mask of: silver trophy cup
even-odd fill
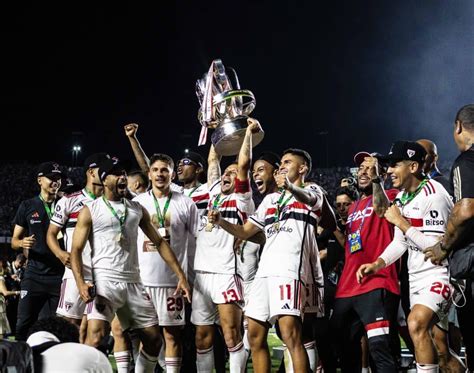
[[[255,97],[251,91],[241,89],[236,72],[230,68],[225,68],[221,60],[218,59],[213,61],[209,70],[202,79],[197,80],[196,85],[196,93],[201,106],[198,113],[198,119],[203,127],[215,129],[211,136],[211,140],[218,154],[229,156],[238,154],[240,150],[245,134],[248,123],[247,119],[255,107]],[[255,146],[261,142],[265,134],[261,131],[253,134],[252,145]]]

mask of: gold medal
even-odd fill
[[[279,222],[275,222],[274,224],[273,222],[273,227],[277,232],[280,228],[280,224]]]
[[[210,223],[207,223],[205,229],[206,232],[212,232],[213,228],[214,228],[214,224]]]

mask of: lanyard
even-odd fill
[[[416,196],[426,184],[428,181],[428,179],[423,179],[422,181],[414,192],[410,193],[411,192],[403,192],[403,193],[400,199],[401,205],[404,206],[406,205],[413,200]]]
[[[157,214],[158,220],[161,228],[165,227],[165,216],[169,206],[172,195],[172,192],[170,192],[166,201],[163,210],[163,214],[161,211],[158,201],[153,192],[154,191],[151,191],[152,195],[153,195],[155,207]]]
[[[192,197],[191,196],[196,190],[200,185],[195,186],[190,192],[189,191],[188,197]]]
[[[285,193],[286,192],[282,192],[278,201],[277,202],[277,206],[274,217],[274,222],[275,222],[279,221],[282,210],[293,196],[293,194],[290,194],[288,198],[282,203]]]
[[[107,199],[103,196],[102,197],[102,198],[104,202],[111,212],[114,217],[119,221],[121,231],[123,230],[123,226],[124,226],[127,215],[127,206],[124,200],[122,198],[122,202],[124,205],[125,209],[123,214],[120,218],[118,215],[118,214]]]
[[[220,200],[221,194],[218,194],[212,203],[212,208],[213,210],[217,210],[220,206],[222,204],[223,200]]]
[[[90,191],[86,188],[84,188],[85,193],[92,199],[95,200],[97,197],[94,193]]]
[[[51,205],[51,209],[49,205],[46,201],[45,201],[41,195],[40,193],[39,197],[42,202],[49,219],[51,219],[51,218],[53,214],[52,210],[54,210],[55,203],[53,202]]]
[[[366,214],[367,209],[371,206],[372,202],[372,196],[370,196],[367,205],[364,209],[362,213],[363,217],[362,216],[362,221],[359,226],[357,230],[360,233],[365,220]],[[352,224],[354,220],[352,218],[349,225],[349,233],[353,232],[352,231]],[[360,202],[362,200],[358,200],[356,205],[354,209],[354,213],[356,213]]]

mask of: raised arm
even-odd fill
[[[148,238],[153,242],[162,258],[178,277],[178,284],[177,291],[182,291],[185,298],[191,303],[191,291],[185,275],[174,253],[167,242],[161,237],[153,226],[151,222],[150,216],[146,209],[142,207],[143,212],[143,216],[140,222],[140,227]]]
[[[70,261],[71,261],[71,268],[81,297],[86,303],[92,301],[92,298],[89,293],[89,288],[94,285],[85,282],[83,274],[83,267],[82,254],[85,246],[89,238],[90,231],[92,226],[92,220],[89,208],[86,205],[79,214],[76,226],[74,230],[73,237]]]
[[[150,163],[149,159],[146,155],[139,142],[136,135],[138,130],[138,124],[134,123],[131,123],[124,126],[125,133],[128,138],[133,151],[135,157],[140,168],[143,172],[148,173],[149,169],[149,165]]]
[[[373,198],[372,202],[375,213],[380,217],[384,216],[385,212],[390,205],[390,201],[385,192],[383,184],[383,179],[379,172],[380,166],[379,166],[377,158],[373,157],[366,157],[363,162],[369,167],[368,171],[368,175],[371,179],[372,183],[372,194]]]
[[[209,151],[208,160],[207,183],[209,188],[218,180],[220,179],[221,175],[220,163],[221,157],[216,151],[213,144],[211,146]]]
[[[238,160],[238,174],[237,176],[240,181],[244,181],[248,179],[249,174],[249,170],[251,166],[252,158],[252,147],[253,149],[252,140],[252,134],[261,131],[261,127],[258,121],[252,118],[248,118],[248,126],[246,130],[245,136],[239,153]]]

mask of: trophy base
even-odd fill
[[[225,156],[237,155],[239,152],[245,136],[246,130],[248,125],[247,121],[248,117],[244,116],[237,116],[239,117],[229,118],[225,120],[216,128],[211,137],[211,140],[218,154]],[[264,132],[263,131],[252,134],[252,143],[253,147],[259,144],[262,140],[264,136]]]

